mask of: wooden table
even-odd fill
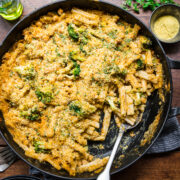
[[[155,180],[180,180],[180,149],[172,152],[154,155],[146,155],[132,166],[122,172],[112,176],[112,180],[150,180],[148,179]],[[17,175],[28,175],[29,166],[21,160],[19,160],[15,163],[8,169],[4,172],[0,174],[0,179],[8,176]],[[55,0],[21,0],[24,7],[23,16],[28,14],[32,11],[50,2]],[[173,106],[180,106],[180,75],[177,75],[180,71],[176,70],[172,70],[173,80],[174,85]],[[164,48],[168,56],[176,60],[180,60],[180,42],[174,45],[164,46]],[[12,28],[15,23],[11,23],[1,18],[0,19],[0,43],[6,35],[8,31]],[[148,25],[149,19],[152,12],[142,12],[141,10],[140,14],[136,14],[140,19]],[[107,1],[115,3],[119,5],[121,4],[121,0],[105,0]],[[5,146],[5,142],[0,138],[0,147]],[[176,1],[180,3],[180,0]]]

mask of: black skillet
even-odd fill
[[[7,177],[1,180],[41,180],[41,179],[36,177],[30,176],[25,176],[22,175],[18,176],[13,176]]]
[[[52,3],[41,8],[37,10],[20,20],[8,34],[0,46],[0,60],[3,55],[12,45],[15,42],[19,39],[22,38],[21,33],[23,29],[29,26],[32,22],[40,17],[50,11],[55,11],[59,8],[66,10],[70,9],[75,6],[77,7],[93,9],[102,10],[109,13],[118,15],[127,22],[131,24],[137,24],[141,26],[141,33],[151,38],[153,44],[153,48],[155,52],[161,60],[163,66],[164,72],[164,79],[166,84],[169,84],[171,90],[167,91],[164,88],[165,102],[159,105],[160,99],[156,91],[149,99],[147,107],[143,116],[143,121],[138,128],[134,130],[136,135],[133,138],[129,136],[129,133],[126,133],[123,138],[121,144],[124,147],[128,147],[125,149],[119,148],[117,155],[111,170],[111,174],[118,172],[126,168],[138,160],[147,151],[157,138],[162,130],[167,118],[173,117],[180,113],[180,108],[171,108],[172,93],[173,91],[172,78],[170,70],[171,68],[178,69],[180,68],[180,62],[169,59],[166,55],[160,43],[145,25],[138,19],[133,15],[117,6],[110,3],[104,2],[84,0],[69,0],[67,1],[61,1]],[[47,174],[66,179],[92,179],[98,176],[94,173],[85,173],[78,175],[74,177],[69,176],[67,172],[63,171],[59,171],[54,168],[46,163],[41,163],[29,157],[25,156],[24,151],[13,141],[12,137],[7,130],[3,120],[0,124],[0,131],[2,136],[6,142],[15,153],[22,159],[31,166],[34,167]],[[103,149],[98,149],[95,145],[101,144],[101,142],[94,143],[89,141],[89,149],[92,154],[97,157],[102,157],[110,154],[115,138],[117,134],[118,130],[112,117],[111,126],[106,139],[102,144],[106,147]],[[140,142],[143,137],[144,132],[148,129],[149,125],[152,123],[160,108],[163,109],[160,120],[155,133],[150,142],[144,146],[140,146]],[[125,155],[123,159],[121,154]],[[3,119],[2,113],[1,115],[2,119]]]

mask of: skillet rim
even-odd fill
[[[150,33],[154,38],[156,42],[160,48],[162,52],[162,53],[165,57],[164,61],[166,61],[169,79],[170,86],[169,95],[169,102],[165,102],[168,104],[166,114],[163,121],[161,127],[160,125],[159,130],[154,138],[142,154],[141,154],[134,160],[125,166],[121,168],[118,168],[112,172],[111,170],[110,174],[112,175],[121,171],[127,168],[133,164],[137,161],[143,156],[145,155],[145,154],[150,148],[154,143],[159,136],[167,120],[171,107],[172,102],[173,88],[172,75],[170,69],[171,69],[170,66],[169,60],[160,42],[153,33],[147,26],[144,22],[141,21],[138,17],[117,5],[112,2],[108,2],[103,0],[100,1],[88,0],[89,1],[101,4],[105,4],[112,7],[112,6],[116,8],[120,9],[125,12],[129,15],[132,16],[145,27],[146,31],[149,31]],[[63,178],[69,180],[75,179],[76,180],[80,180],[95,179],[98,175],[99,174],[94,174],[94,176],[86,178],[81,177],[79,178],[71,176],[72,177],[66,177],[47,172],[46,171],[39,168],[34,165],[26,159],[23,158],[10,144],[6,138],[0,128],[0,133],[4,140],[7,144],[13,151],[16,155],[30,166],[35,168],[39,170],[39,171],[57,178]],[[71,0],[58,0],[60,1],[51,2],[38,8],[34,10],[30,13],[26,15],[15,24],[10,30],[5,37],[0,45],[0,49],[2,45],[3,47],[4,42],[6,42],[9,36],[12,32],[16,30],[17,26],[24,22],[29,17],[45,8],[50,7],[55,4],[59,5],[59,4],[64,2],[65,3]],[[41,15],[37,16],[40,17]],[[72,0],[70,1],[75,1],[73,0]]]

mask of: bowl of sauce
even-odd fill
[[[151,30],[160,41],[164,43],[175,43],[180,41],[180,6],[175,5],[171,4],[167,4],[161,6],[155,10],[153,12],[150,19],[150,26]]]

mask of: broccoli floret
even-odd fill
[[[41,114],[39,110],[36,108],[32,108],[32,109],[27,110],[29,111],[22,111],[20,114],[21,116],[31,121],[35,121],[40,119]]]
[[[69,57],[71,60],[78,61],[85,61],[85,60],[82,56],[78,55],[78,52],[76,51],[72,51],[69,53]]]
[[[137,70],[140,70],[144,68],[144,64],[143,60],[139,59],[136,61],[137,65]]]
[[[74,69],[72,70],[72,74],[73,74],[75,78],[79,77],[81,71],[79,63],[78,65],[76,61],[72,62],[74,63]]]
[[[143,44],[143,48],[146,49],[151,49],[152,47],[152,41],[148,38],[144,38],[142,44]]]
[[[18,73],[20,77],[24,77],[26,79],[30,80],[34,78],[36,74],[36,72],[34,68],[34,67],[31,66],[31,65],[28,65],[24,66],[19,66],[14,68],[14,70]]]
[[[86,117],[85,116],[90,114],[96,111],[96,107],[92,105],[87,102],[83,101],[84,102],[81,102],[77,100],[74,101],[73,101],[69,104],[69,108],[74,114],[75,115],[82,117]]]
[[[104,69],[104,73],[107,74],[115,75],[119,75],[124,77],[127,73],[127,70],[125,69],[120,69],[117,65],[113,64],[109,66],[108,66]]]
[[[83,29],[80,28],[79,31],[80,35],[79,39],[80,39],[81,44],[86,45],[88,42],[88,34],[87,30]]]
[[[35,93],[39,100],[43,102],[45,104],[46,104],[50,103],[53,98],[53,96],[51,92],[43,92],[38,89],[35,91]]]
[[[42,142],[34,140],[33,143],[34,149],[36,153],[42,153],[46,154],[50,153],[50,149],[45,149]]]
[[[71,25],[73,24],[69,24],[68,29],[69,36],[75,41],[78,41],[79,37],[79,34],[76,32],[75,31],[73,26]]]
[[[34,121],[39,119],[41,114],[40,113],[37,108],[34,109],[33,110],[32,108],[31,113],[28,117],[29,120]]]
[[[75,113],[80,115],[81,113],[82,115],[82,111],[80,105],[77,101],[74,101],[70,103],[69,108],[71,110],[75,112]]]

